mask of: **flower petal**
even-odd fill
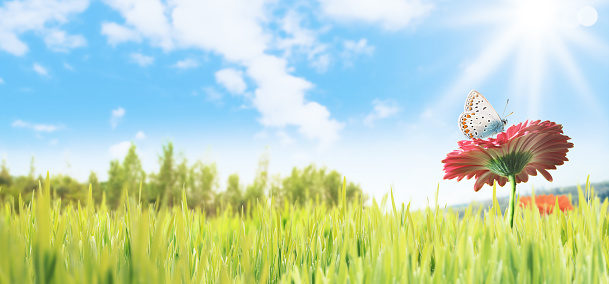
[[[445,174],[444,179],[451,179],[455,178],[459,181],[465,178],[469,179],[475,177],[476,181],[474,187],[475,192],[480,190],[484,184],[492,185],[496,181],[501,187],[507,183],[507,177],[500,176],[490,170],[490,163],[497,163],[506,156],[505,164],[495,164],[495,172],[503,174],[516,173],[516,183],[527,182],[530,176],[536,176],[539,171],[548,181],[552,181],[552,177],[547,170],[553,169],[567,161],[566,154],[574,144],[567,141],[571,139],[563,134],[562,125],[548,121],[535,120],[537,121],[526,121],[510,127],[505,131],[498,134],[496,138],[464,140],[458,142],[459,148],[449,153],[443,161]]]

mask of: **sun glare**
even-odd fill
[[[543,110],[543,99],[549,99],[545,88],[551,81],[557,71],[566,74],[574,89],[592,111],[598,115],[602,114],[593,93],[588,85],[577,60],[569,49],[570,42],[584,43],[592,56],[607,51],[609,47],[604,39],[594,34],[588,28],[594,25],[598,20],[599,15],[596,9],[586,3],[567,0],[505,0],[486,9],[482,9],[468,20],[476,24],[488,23],[491,27],[498,27],[493,33],[494,38],[486,41],[483,49],[477,51],[477,57],[470,61],[447,95],[459,99],[463,89],[469,89],[484,82],[486,78],[507,64],[515,63],[514,73],[511,93],[527,99],[527,115],[533,117],[540,115]],[[550,63],[561,68],[549,68]]]
[[[579,10],[578,15],[578,19],[580,24],[584,26],[591,26],[595,24],[598,18],[598,14],[595,8],[590,6],[584,6]]]
[[[514,23],[519,31],[525,33],[525,34],[536,35],[542,34],[554,28],[559,24],[557,20],[557,2],[550,0],[521,0],[516,2],[514,11],[515,21]]]

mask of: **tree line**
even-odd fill
[[[51,176],[51,189],[55,198],[61,198],[62,204],[85,204],[89,185],[92,189],[94,203],[100,205],[103,201],[108,208],[118,208],[125,196],[145,204],[158,204],[162,202],[170,206],[181,202],[183,191],[186,195],[189,207],[201,209],[212,215],[220,209],[246,210],[253,204],[271,197],[278,206],[289,204],[301,205],[309,201],[322,202],[329,206],[336,206],[339,202],[339,192],[342,185],[343,177],[338,171],[317,167],[313,164],[303,168],[294,167],[289,176],[270,175],[268,171],[269,160],[267,154],[261,155],[254,180],[245,186],[236,172],[229,176],[224,189],[219,189],[219,174],[215,163],[204,163],[198,160],[190,165],[185,157],[176,157],[173,144],[170,142],[163,146],[159,159],[159,172],[146,173],[143,169],[141,161],[136,151],[136,145],[132,143],[124,159],[111,161],[107,181],[99,181],[96,173],[92,171],[87,182],[82,183],[67,175],[59,174]],[[32,194],[38,187],[38,182],[44,180],[41,176],[35,177],[35,160],[32,156],[29,174],[25,176],[12,176],[4,159],[0,168],[0,200],[11,198],[18,203],[19,194],[25,202],[31,201]],[[359,185],[349,182],[346,187],[346,197],[348,201],[357,198],[365,198]]]

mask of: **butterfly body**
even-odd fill
[[[467,97],[464,108],[464,112],[460,115],[458,123],[461,131],[467,138],[472,139],[476,138],[481,139],[494,135],[503,131],[507,121],[506,119],[502,119],[494,109],[485,97],[476,90],[472,90]]]

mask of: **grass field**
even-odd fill
[[[0,221],[0,283],[265,283],[540,283],[608,283],[609,233],[608,202],[586,197],[594,192],[588,185],[579,191],[580,204],[566,214],[558,210],[547,216],[541,216],[537,210],[518,209],[513,230],[504,221],[497,204],[482,211],[467,210],[463,219],[449,209],[437,206],[418,211],[410,210],[408,205],[394,203],[391,196],[379,203],[373,201],[365,206],[357,202],[346,204],[344,194],[338,207],[330,208],[311,202],[302,207],[278,206],[271,200],[257,204],[247,213],[231,213],[238,210],[225,209],[212,218],[198,211],[188,210],[186,204],[172,207],[143,207],[135,200],[124,199],[120,210],[110,211],[103,205],[96,209],[91,203],[75,208],[69,205],[62,208],[59,200],[51,201],[48,178],[31,202],[7,200],[3,203]]]

